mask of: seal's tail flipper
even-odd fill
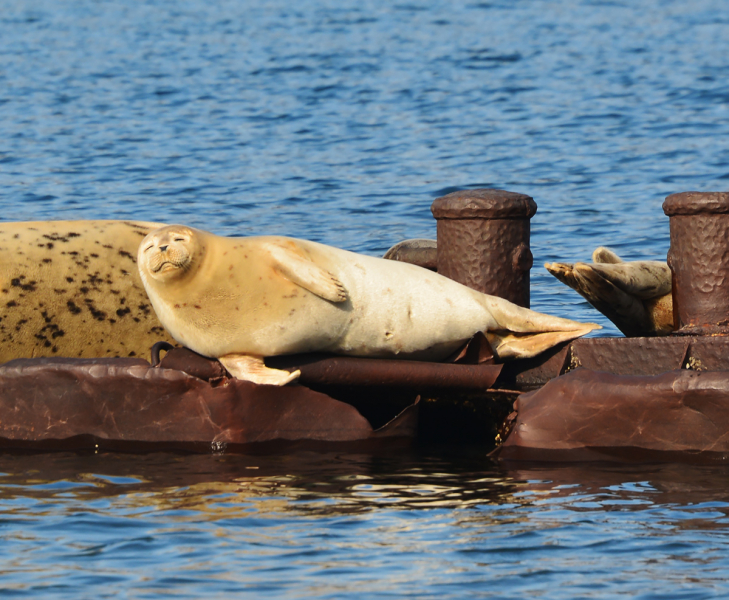
[[[499,358],[527,358],[538,354],[557,344],[578,338],[602,326],[592,323],[582,323],[533,311],[496,297],[487,296],[484,303],[497,323],[496,327],[490,328],[486,335],[494,351]]]
[[[624,262],[616,253],[608,248],[602,246],[597,248],[593,251],[592,256],[593,263],[610,264],[616,264]]]
[[[265,366],[263,358],[254,356],[238,354],[229,354],[218,358],[218,359],[233,377],[259,384],[282,386],[296,379],[300,376],[300,371],[289,372],[284,370],[273,369]]]
[[[582,323],[559,317],[537,312],[517,305],[504,299],[493,296],[485,296],[486,299],[484,303],[498,324],[495,330],[509,331],[515,333],[537,333],[582,331],[581,335],[595,329],[601,329],[600,325],[592,323]]]
[[[486,336],[495,354],[501,359],[527,358],[535,356],[563,342],[570,341],[588,333],[593,330],[600,327],[593,324],[585,324],[583,328],[579,330],[536,333],[515,333],[507,331],[486,332]]]
[[[316,295],[329,301],[337,303],[346,301],[348,297],[345,287],[336,277],[301,254],[293,243],[290,247],[270,242],[267,249],[275,263],[274,267],[283,277]]]

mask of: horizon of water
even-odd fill
[[[453,190],[494,187],[532,195],[540,208],[532,221],[532,309],[605,325],[600,335],[619,335],[614,326],[542,269],[543,262],[586,260],[597,245],[609,245],[626,259],[665,259],[670,236],[661,203],[671,192],[725,190],[729,176],[729,14],[721,0],[574,0],[338,1],[72,0],[0,0],[0,220],[109,218],[180,222],[225,235],[279,234],[305,238],[376,256],[403,238],[436,237],[430,206],[435,198]],[[272,455],[0,454],[0,589],[5,596],[158,598],[244,595],[313,598],[413,596],[420,598],[720,598],[728,596],[726,468],[690,465],[508,465],[494,462],[479,448],[449,445],[369,452],[304,450]]]

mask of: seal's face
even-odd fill
[[[194,230],[184,226],[174,225],[161,228],[152,232],[144,238],[139,249],[138,262],[141,272],[156,281],[165,283],[179,279],[190,272],[196,260],[200,258],[201,249]]]

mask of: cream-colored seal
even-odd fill
[[[606,316],[628,337],[669,335],[673,330],[672,275],[667,263],[658,261],[622,261],[617,254],[605,247],[598,247],[592,254],[593,263],[545,263],[545,268],[559,280],[575,290]]]
[[[129,221],[48,221],[0,223],[0,363],[16,358],[51,356],[81,357],[128,356],[148,356],[151,345],[160,340],[172,341],[156,318],[140,280],[136,263],[136,254],[140,240],[161,224]]]
[[[548,316],[516,306],[506,300],[482,294],[415,265],[366,256],[307,241],[282,237],[225,238],[177,224],[151,232],[139,246],[138,263],[143,283],[159,319],[178,342],[203,355],[218,358],[234,376],[260,383],[284,384],[298,375],[266,368],[262,357],[314,351],[369,357],[396,357],[437,360],[445,357],[476,332],[485,331],[499,358],[532,356],[557,343],[580,336],[600,326]]]

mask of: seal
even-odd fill
[[[60,356],[85,358],[148,355],[151,345],[160,339],[173,340],[158,321],[140,280],[136,263],[136,254],[140,241],[151,231],[160,227],[159,223],[124,221],[81,220],[76,221],[18,222],[0,223],[0,363],[17,358]]]
[[[437,272],[437,241],[429,239],[418,238],[401,241],[390,248],[382,257],[391,260],[396,260],[417,265]]]
[[[264,357],[315,351],[362,357],[398,357],[419,360],[442,360],[479,331],[485,331],[498,358],[533,356],[555,344],[581,336],[599,326],[541,314],[476,291],[415,265],[357,254],[305,240],[271,236],[239,238],[222,237],[181,225],[172,225],[151,232],[139,246],[138,265],[144,287],[159,318],[175,340],[202,355],[219,359],[234,377],[260,383],[283,385],[299,375],[265,367]]]
[[[545,263],[545,268],[556,278],[576,291],[608,318],[628,337],[669,335],[673,330],[672,275],[667,263],[658,261],[634,261],[624,262],[613,250],[599,246],[592,254],[593,264],[583,263]]]

